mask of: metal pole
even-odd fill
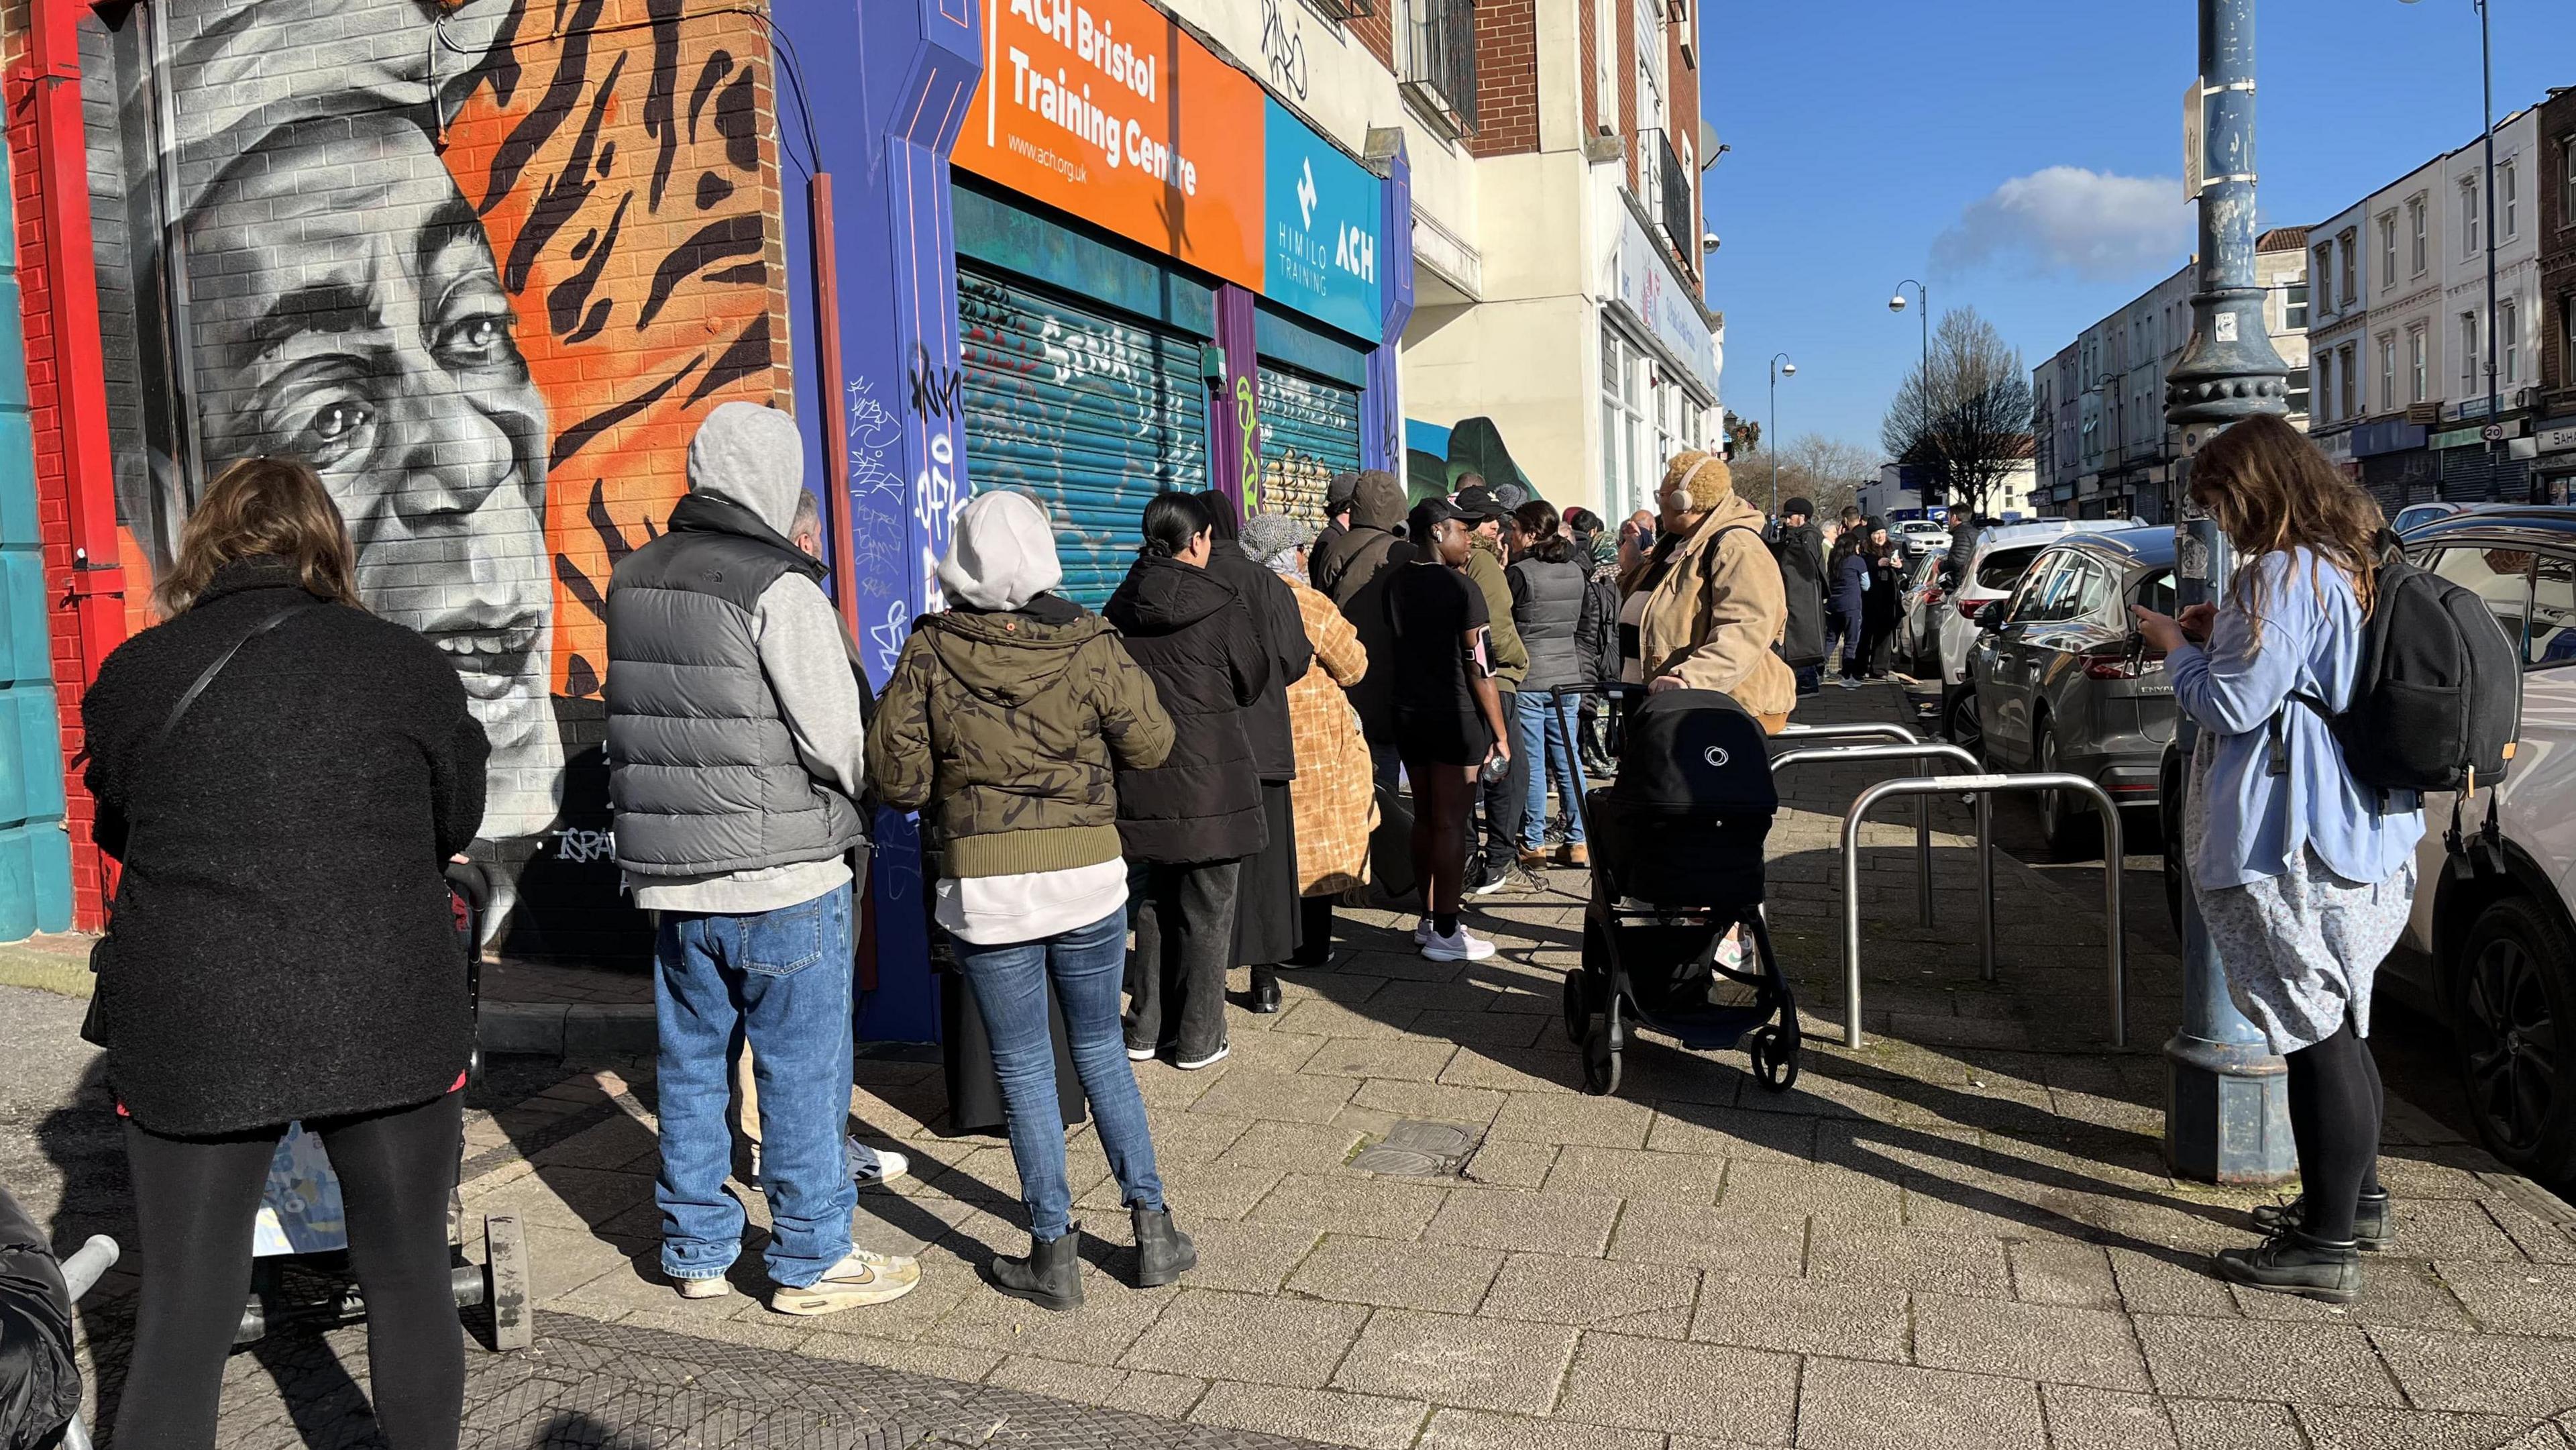
[[[1975,797],[1977,843],[1981,904],[1980,926],[1982,979],[1991,983],[1997,976],[1997,926],[1991,794],[1980,792]]]
[[[2167,421],[2183,432],[2186,457],[2228,424],[2255,413],[2286,411],[2286,367],[2268,338],[2255,264],[2254,0],[2198,0],[2205,186],[2199,198],[2200,288],[2192,299],[2194,333],[2167,386]],[[2186,890],[2184,934],[2185,989],[2182,1026],[2165,1047],[2169,1077],[2164,1147],[2169,1164],[2178,1175],[2229,1183],[2277,1183],[2296,1170],[2288,1124],[2285,1067],[2233,1003],[2192,894]],[[2186,470],[2177,529],[2177,598],[2183,605],[2217,602],[2230,568],[2228,541],[2190,497]],[[2176,742],[2187,760],[2199,733],[2185,715]]]
[[[1918,797],[1916,801],[1916,818],[1918,881],[1918,904],[1920,925],[1927,927],[1935,926],[1931,829],[1929,815],[1929,797]]]
[[[2119,812],[2105,797],[2095,806],[2101,817],[2107,852],[2104,875],[2109,999],[2114,1004],[2112,1045],[2118,1049],[2127,1047],[2125,960],[2125,919],[2123,915],[2123,880],[2125,873],[2125,848],[2123,827]]]
[[[1769,432],[1765,441],[1765,451],[1770,454],[1770,516],[1774,519],[1778,518],[1777,448],[1776,405],[1778,374],[1775,358],[1769,375]]]
[[[2487,401],[2486,427],[2501,427],[2498,351],[2498,247],[2501,239],[2496,230],[2495,163],[2491,44],[2488,0],[2475,0],[2480,21],[2481,37],[2484,138],[2484,178],[2486,273]],[[2498,435],[2487,442],[2491,480],[2497,462],[2510,446]]]

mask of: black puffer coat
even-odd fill
[[[81,1407],[82,1379],[74,1356],[72,1307],[64,1278],[45,1236],[7,1190],[0,1186],[0,1450],[25,1450],[56,1442],[53,1435]]]
[[[1275,784],[1293,780],[1296,774],[1294,742],[1287,696],[1287,687],[1302,679],[1312,664],[1313,654],[1293,592],[1275,573],[1248,557],[1235,542],[1221,538],[1216,541],[1205,572],[1233,590],[1250,608],[1258,639],[1271,663],[1267,687],[1247,712],[1246,723],[1256,769],[1262,781]]]
[[[242,647],[159,751],[146,750],[179,696],[251,624],[304,596],[285,560],[256,558],[224,566],[191,610],[129,639],[109,657],[82,702],[99,845],[125,864],[108,936],[95,948],[99,1019],[111,1084],[138,1124],[163,1135],[211,1135],[422,1103],[448,1092],[466,1067],[473,1040],[464,961],[443,869],[473,838],[484,814],[487,742],[456,671],[437,647],[409,629],[344,605],[312,607]]]
[[[1136,662],[1154,682],[1174,728],[1174,743],[1162,765],[1149,769],[1122,768],[1115,772],[1119,827],[1127,859],[1174,864],[1240,859],[1264,848],[1267,830],[1246,716],[1270,686],[1272,664],[1247,604],[1211,572],[1164,556],[1141,556],[1102,611]]]
[[[1772,547],[1781,574],[1787,612],[1785,634],[1779,650],[1785,662],[1798,669],[1821,665],[1825,660],[1824,623],[1827,589],[1821,532],[1813,522],[1781,530]]]

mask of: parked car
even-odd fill
[[[1898,669],[1918,680],[1934,679],[1939,673],[1939,627],[1942,605],[1946,596],[1941,577],[1946,555],[1941,550],[1918,554],[1907,568],[1902,597],[1902,615],[1895,644],[1895,658]]]
[[[2047,545],[2078,530],[2115,530],[2144,526],[2125,521],[2089,521],[2052,519],[1994,526],[1981,532],[1964,582],[1954,585],[1936,615],[1940,679],[1952,697],[1945,702],[1945,718],[1966,678],[1967,658],[1977,635],[1976,614],[2008,597],[2029,565]]]
[[[2417,893],[2406,932],[2378,975],[2387,997],[2426,1012],[2449,1028],[2473,1123],[2491,1152],[2518,1171],[2565,1191],[2576,1182],[2576,1053],[2567,1046],[2576,1027],[2576,793],[2576,507],[2446,507],[2447,512],[2411,523],[2403,544],[2410,558],[2482,596],[2524,660],[2517,749],[2507,779],[2468,798],[2439,793],[2425,797],[2427,832],[2419,848]],[[2178,751],[2169,751],[2159,791],[2166,820],[2179,823],[2187,774]],[[2178,918],[2183,881],[2179,831],[2167,829],[2168,900]]]
[[[1946,552],[1951,544],[1951,533],[1942,523],[1926,519],[1910,519],[1899,521],[1895,526],[1895,531],[1912,552],[1918,554],[1929,552],[1935,554]]]
[[[2130,606],[2138,603],[2167,614],[2173,611],[2175,539],[2169,530],[2143,529],[2068,534],[2040,551],[2001,608],[1984,613],[1970,663],[1969,698],[1959,719],[1983,758],[1999,768],[2070,772],[2091,779],[2124,805],[2151,807],[2156,803],[2161,762],[2174,735],[2175,707],[2161,652],[2150,651],[2131,625]],[[2061,791],[2037,797],[2048,846],[2062,856],[2096,849],[2099,821],[2089,804]]]

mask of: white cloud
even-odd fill
[[[2178,267],[2190,255],[2193,211],[2182,201],[2179,178],[2126,177],[2070,166],[2055,166],[2007,181],[1965,209],[1933,242],[1932,261],[1944,270],[1963,271],[2003,259],[2026,258],[2044,271],[2070,273],[2089,279],[2122,279],[2153,269]]]

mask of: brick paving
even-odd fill
[[[1332,968],[1289,975],[1283,1015],[1232,1014],[1233,1059],[1202,1073],[1139,1067],[1173,1206],[1201,1242],[1205,1266],[1177,1287],[1125,1288],[1132,1251],[1106,1163],[1087,1128],[1071,1139],[1075,1195],[1097,1230],[1084,1312],[1058,1317],[992,1294],[975,1270],[1025,1242],[1009,1153],[997,1139],[940,1137],[945,1096],[931,1061],[863,1060],[855,1114],[915,1157],[912,1180],[860,1198],[860,1241],[924,1255],[924,1285],[898,1304],[810,1321],[768,1314],[751,1252],[730,1300],[684,1304],[655,1273],[650,1073],[586,1073],[471,1124],[466,1208],[526,1218],[542,1316],[536,1352],[475,1358],[472,1444],[1254,1444],[1270,1434],[1356,1447],[2047,1447],[2355,1447],[2576,1446],[2576,1231],[2566,1210],[2405,1104],[2392,1102],[2385,1174],[2400,1199],[2398,1252],[2372,1259],[2366,1299],[2346,1310],[2234,1291],[2206,1274],[2207,1254],[2248,1239],[2242,1213],[2263,1195],[2173,1181],[2160,1166],[2161,1046],[2178,1014],[2179,965],[2147,950],[2131,957],[2131,1048],[2108,1047],[2098,901],[2000,858],[2000,980],[1979,981],[1967,816],[1941,803],[1936,929],[1914,924],[1910,823],[1865,828],[1866,1049],[1839,1047],[1837,813],[1868,775],[1805,774],[1773,836],[1771,921],[1807,1013],[1807,1075],[1782,1097],[1753,1084],[1741,1058],[1637,1043],[1619,1098],[1588,1098],[1560,1019],[1559,983],[1580,950],[1579,878],[1559,872],[1549,896],[1487,899],[1482,917],[1506,948],[1488,963],[1433,965],[1409,951],[1409,917],[1351,912]],[[347,1421],[359,1333],[281,1340],[234,1363],[227,1445],[373,1443],[309,1425]],[[1466,1125],[1483,1140],[1457,1177],[1377,1177],[1347,1166],[1358,1150],[1412,1117]],[[1894,691],[1833,692],[1815,715],[1897,717]],[[116,1358],[113,1303],[99,1311],[101,1359]]]

